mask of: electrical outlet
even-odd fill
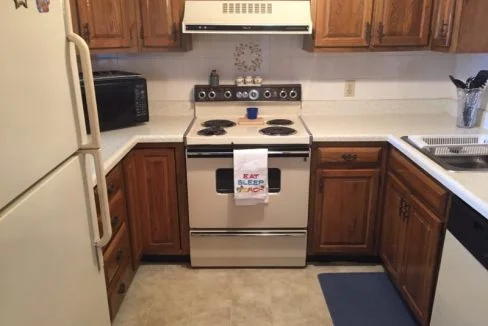
[[[346,80],[344,86],[344,97],[354,97],[355,95],[356,80]]]

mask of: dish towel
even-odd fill
[[[236,205],[255,205],[267,203],[269,199],[268,190],[268,149],[246,149],[244,150],[233,150],[234,168],[234,201]]]

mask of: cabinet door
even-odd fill
[[[143,211],[141,203],[145,201],[141,197],[138,191],[138,176],[136,162],[136,156],[134,152],[132,152],[126,156],[122,162],[124,175],[126,198],[131,242],[132,262],[133,269],[136,271],[142,256],[142,250],[143,246],[142,241],[142,231],[141,222]]]
[[[451,43],[452,34],[454,23],[454,19],[455,7],[456,3],[455,0],[440,0],[438,2],[433,16],[435,20],[433,27],[433,37],[432,44],[434,47],[449,48]]]
[[[317,1],[316,18],[316,27],[315,45],[319,47],[365,47],[369,46],[371,35],[371,25],[373,6],[373,0],[326,0],[322,1]]]
[[[179,217],[177,197],[177,185],[175,164],[175,153],[173,149],[142,149],[136,150],[137,170],[139,186],[139,198],[141,201],[142,210],[141,218],[143,254],[178,254],[182,252],[180,238]]]
[[[402,269],[400,282],[406,298],[417,317],[421,320],[427,323],[432,302],[434,277],[440,248],[441,222],[438,218],[415,197],[411,196],[409,200],[409,208],[410,212],[408,213],[403,265]]]
[[[136,18],[134,3],[132,0],[99,0],[95,1],[87,0],[77,0],[79,16],[80,34],[87,42],[91,49],[128,49],[137,50],[137,41],[134,36],[135,30],[135,16]]]
[[[317,183],[315,220],[313,245],[315,253],[373,253],[373,236],[376,214],[377,198],[379,183],[379,170],[375,169],[366,170],[317,170]]]
[[[375,46],[424,46],[428,44],[432,6],[433,0],[375,0],[374,24],[373,39],[372,44]]]
[[[408,192],[406,187],[392,174],[388,174],[388,177],[385,189],[385,197],[383,214],[382,219],[382,230],[380,250],[380,255],[382,258],[385,266],[393,278],[398,281],[401,265],[404,242],[405,224],[402,217],[402,206],[405,202]]]
[[[180,37],[180,20],[181,0],[140,0],[141,15],[142,23],[140,35],[143,47],[175,47],[179,45]]]

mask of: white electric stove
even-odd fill
[[[195,86],[195,106],[196,118],[186,137],[186,147],[190,234],[190,253],[192,266],[198,267],[261,266],[305,266],[307,236],[308,204],[310,164],[310,136],[299,115],[301,106],[301,85],[267,85],[256,87],[217,86]],[[268,175],[269,203],[252,206],[238,206],[234,205],[233,150],[249,148],[268,148]],[[258,121],[244,121],[247,107],[257,107],[259,111]]]

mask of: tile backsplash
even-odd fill
[[[191,99],[193,85],[199,83],[207,83],[210,70],[217,69],[221,83],[232,83],[237,76],[256,75],[263,77],[265,83],[284,83],[295,82],[302,83],[305,101],[379,100],[402,99],[428,99],[453,98],[455,94],[453,87],[448,79],[448,75],[456,73],[456,64],[460,59],[457,55],[428,52],[352,53],[309,53],[301,49],[302,36],[214,35],[196,35],[193,39],[193,50],[186,53],[152,53],[133,55],[122,54],[106,56],[96,56],[94,63],[95,69],[116,69],[132,71],[144,74],[148,81],[149,95],[151,101],[187,101]],[[344,80],[356,80],[355,96],[351,98],[344,98]]]

